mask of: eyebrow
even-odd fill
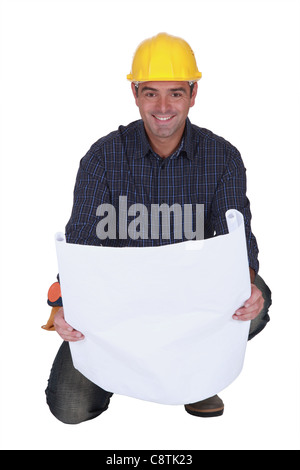
[[[182,87],[177,87],[179,88],[171,88],[170,91],[175,92],[182,91],[180,92],[187,93],[186,89]]]
[[[182,87],[177,87],[179,88],[172,88],[167,91],[176,92],[180,91],[186,94],[187,93],[186,89]],[[148,91],[159,92],[159,90],[148,86],[144,86],[146,87],[142,88],[141,92]]]

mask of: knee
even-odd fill
[[[65,424],[75,425],[95,418],[99,416],[108,409],[109,403],[109,399],[106,404],[103,408],[95,407],[96,408],[85,406],[85,403],[76,403],[76,405],[68,404],[64,401],[63,402],[58,398],[53,396],[52,392],[47,389],[46,392],[46,399],[49,409],[53,416],[61,422]]]
[[[57,419],[64,424],[73,425],[77,425],[89,420],[93,419],[99,416],[104,410],[99,413],[98,414],[93,416],[89,416],[83,413],[77,412],[73,412],[58,410],[53,409],[49,407],[51,412],[56,419]]]
[[[47,396],[47,402],[49,409],[53,416],[61,422],[65,424],[79,424],[88,421],[97,417],[101,415],[108,407],[108,403],[105,408],[95,409],[96,410],[90,409],[86,409],[84,406],[78,405],[76,407],[66,406],[61,406],[59,403],[51,401]]]

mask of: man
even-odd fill
[[[251,295],[243,307],[234,312],[233,318],[238,321],[251,321],[250,339],[263,329],[269,319],[267,311],[271,301],[269,289],[258,275],[258,250],[256,240],[251,230],[251,214],[246,192],[245,170],[239,151],[228,142],[209,131],[192,125],[188,118],[189,109],[195,104],[198,88],[198,81],[201,77],[192,49],[184,40],[163,33],[145,41],[138,47],[134,58],[131,72],[127,77],[131,82],[132,91],[142,119],[119,129],[96,142],[81,161],[74,192],[74,203],[71,217],[66,227],[66,240],[70,243],[113,246],[154,246],[186,240],[184,233],[179,241],[174,234],[174,220],[168,240],[163,237],[161,227],[158,237],[153,238],[150,233],[139,237],[125,237],[120,234],[120,221],[117,220],[117,236],[100,238],[97,226],[99,222],[98,207],[106,203],[118,208],[120,196],[126,196],[128,206],[139,202],[149,208],[153,204],[176,204],[204,204],[204,238],[227,233],[225,211],[231,208],[239,210],[244,216],[251,282]],[[55,416],[65,423],[77,423],[99,416],[108,406],[112,393],[103,390],[85,378],[73,368],[68,342],[83,340],[83,335],[65,322],[62,306],[55,314],[53,322],[54,328],[64,341],[54,362],[46,392],[48,405]],[[218,395],[203,401],[185,405],[186,412],[201,417],[221,416],[225,406]],[[51,306],[60,304],[48,301]]]

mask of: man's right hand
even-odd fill
[[[54,318],[54,326],[56,331],[61,337],[64,341],[70,342],[74,342],[79,341],[84,339],[84,335],[80,332],[76,330],[65,321],[64,314],[64,310],[62,306],[57,312]]]

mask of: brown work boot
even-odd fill
[[[212,397],[195,403],[185,405],[185,409],[189,414],[200,417],[210,417],[221,416],[224,411],[224,405],[222,400],[216,395]]]

